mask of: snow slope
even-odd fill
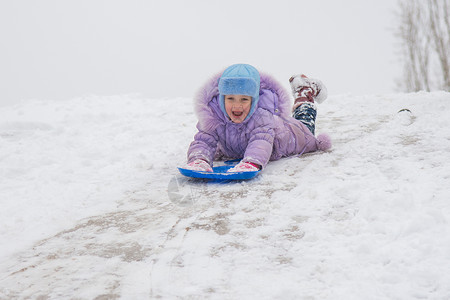
[[[256,180],[227,184],[192,182],[177,175],[176,167],[183,164],[187,148],[195,132],[196,120],[190,99],[143,99],[137,96],[87,97],[57,102],[36,100],[0,109],[0,299],[117,299],[181,298],[201,299],[450,299],[450,92],[360,96],[344,95],[331,97],[319,107],[317,131],[329,133],[335,142],[331,151],[283,159],[270,164]],[[169,196],[175,187],[193,203],[180,203]],[[403,108],[409,108],[413,114],[406,112],[396,113]]]

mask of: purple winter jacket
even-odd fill
[[[291,117],[291,104],[288,95],[280,83],[268,75],[260,72],[261,81],[259,102],[251,117],[241,123],[233,123],[220,108],[219,103],[218,81],[221,74],[216,75],[201,88],[195,99],[195,109],[199,120],[197,125],[198,133],[194,136],[194,140],[190,145],[188,152],[188,163],[196,159],[203,159],[212,165],[213,160],[221,157],[241,159],[247,162],[258,164],[264,168],[269,160],[277,160],[284,157],[318,150],[320,143],[303,123]]]

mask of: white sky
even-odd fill
[[[330,94],[381,94],[395,92],[395,80],[401,73],[392,29],[395,25],[394,14],[397,2],[390,0],[308,0],[249,1],[241,0],[168,0],[164,1],[112,0],[22,0],[18,1],[1,1],[0,9],[0,104],[10,104],[22,99],[66,99],[90,94],[105,95],[139,93],[148,98],[174,97],[181,96],[191,97],[203,82],[211,75],[234,63],[249,63],[261,70],[272,74],[287,87],[290,75],[301,73],[321,79],[327,86]]]

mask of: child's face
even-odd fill
[[[225,95],[225,109],[232,122],[237,123],[242,123],[247,116],[249,112],[251,107],[252,97],[244,95]]]

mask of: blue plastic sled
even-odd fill
[[[188,177],[197,178],[207,179],[226,180],[244,180],[253,178],[257,176],[260,172],[260,170],[256,171],[240,172],[233,172],[227,173],[227,170],[235,166],[232,165],[213,167],[213,172],[197,171],[182,168],[178,168],[181,174]]]

